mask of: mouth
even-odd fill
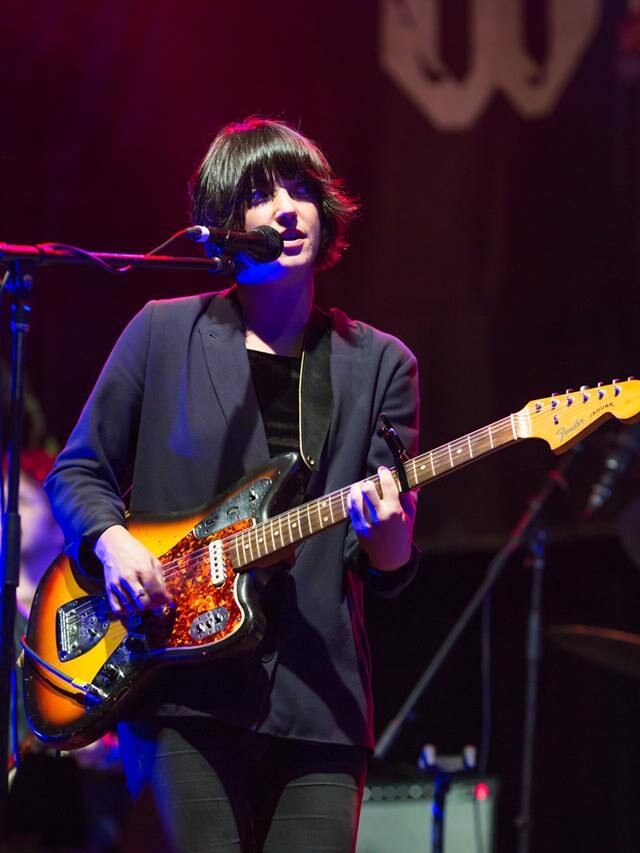
[[[305,239],[307,235],[303,232],[297,229],[290,229],[280,233],[282,240],[286,243],[288,243]]]

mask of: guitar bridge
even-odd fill
[[[105,596],[86,596],[70,601],[58,608],[56,615],[56,634],[58,657],[61,662],[71,660],[85,653],[99,642],[106,635],[110,622],[111,612]]]

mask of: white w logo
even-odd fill
[[[602,0],[547,0],[548,55],[542,67],[526,52],[523,8],[520,0],[470,0],[469,71],[464,79],[458,80],[442,61],[438,42],[441,0],[382,0],[381,62],[387,72],[436,126],[449,130],[467,128],[477,119],[497,91],[501,91],[526,118],[535,118],[551,112],[599,25]]]

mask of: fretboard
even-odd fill
[[[232,536],[227,544],[227,553],[234,568],[240,569],[277,552],[289,549],[309,537],[316,534],[345,520],[348,516],[347,501],[350,490],[348,486],[287,511]],[[424,485],[517,440],[523,435],[516,422],[518,415],[512,415],[408,461],[404,465],[410,490]],[[379,479],[376,475],[366,479],[379,489]],[[397,470],[391,469],[394,476],[398,482]]]

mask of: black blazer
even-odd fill
[[[92,558],[91,544],[108,526],[124,523],[124,504],[121,496],[131,485],[130,510],[166,514],[203,506],[270,455],[251,376],[239,310],[233,289],[217,295],[208,294],[147,304],[121,334],[46,485],[57,518],[64,531],[69,553],[85,566]],[[156,681],[136,710],[136,714],[205,714],[274,735],[337,743],[373,745],[370,662],[363,612],[363,582],[370,582],[386,594],[404,585],[415,570],[415,557],[406,571],[371,578],[354,533],[346,523],[324,532],[299,546],[293,568],[266,585],[264,596],[270,629],[264,646],[253,655],[194,667],[174,667]],[[306,495],[313,498],[373,474],[381,464],[392,465],[388,448],[376,434],[380,411],[390,415],[411,456],[417,452],[418,387],[416,358],[399,340],[332,309],[328,316],[330,340],[329,365],[332,401],[328,430],[322,450],[303,448],[313,467]],[[313,382],[303,383],[302,410],[306,424],[314,424]],[[313,443],[325,431],[302,429]]]

